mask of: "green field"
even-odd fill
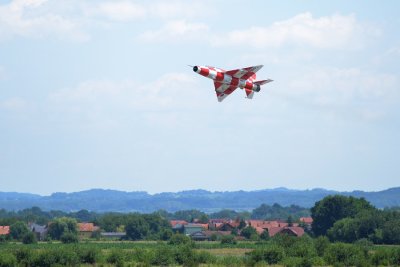
[[[103,266],[266,266],[270,265],[283,266],[400,266],[400,246],[374,246],[367,243],[354,244],[332,243],[316,239],[306,238],[282,238],[278,240],[272,240],[265,242],[253,242],[245,241],[234,244],[224,245],[219,242],[197,242],[187,245],[171,245],[165,242],[143,241],[114,241],[110,242],[94,241],[84,243],[66,244],[55,242],[50,243],[46,242],[28,245],[13,242],[0,244],[0,266],[86,266],[90,265]]]

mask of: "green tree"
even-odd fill
[[[293,217],[290,215],[289,214],[287,221],[289,227],[293,226]]]
[[[324,255],[325,251],[328,247],[330,244],[330,243],[329,239],[325,236],[320,236],[314,239],[314,246],[317,253],[319,257],[322,257]]]
[[[22,239],[29,231],[29,230],[24,222],[20,221],[18,221],[10,226],[10,235],[13,239],[18,240],[22,240]]]
[[[246,239],[250,239],[253,235],[257,235],[257,233],[256,229],[250,226],[247,227],[243,229],[242,230],[240,234],[242,236],[246,238]]]
[[[173,245],[192,245],[193,242],[190,237],[187,236],[182,234],[176,233],[178,234],[173,234],[170,239],[168,243],[168,244]]]
[[[240,220],[239,224],[238,229],[242,229],[246,227],[246,223],[244,219],[240,219]]]
[[[22,239],[23,244],[33,244],[37,243],[36,235],[32,232],[29,232],[25,234]]]
[[[262,241],[263,240],[265,241],[270,239],[270,238],[269,234],[268,229],[266,229],[261,233],[260,237]]]
[[[126,233],[127,238],[133,240],[141,240],[146,238],[150,230],[149,224],[146,221],[142,216],[136,215],[130,217],[125,227]]]
[[[238,217],[238,213],[236,211],[228,209],[223,209],[223,210],[210,214],[210,218],[214,218],[221,219],[219,218],[230,219],[236,219]]]
[[[202,214],[198,219],[199,219],[199,223],[201,223],[205,224],[209,222],[209,218],[206,214]]]
[[[335,222],[341,219],[348,217],[352,218],[362,211],[367,210],[374,210],[374,207],[368,202],[365,199],[361,198],[348,197],[339,195],[335,195],[333,196],[328,196],[320,201],[316,202],[314,206],[311,210],[311,215],[313,219],[312,227],[313,231],[317,236],[326,234],[329,228],[333,226]]]
[[[194,219],[199,218],[203,215],[205,215],[205,213],[198,210],[181,210],[183,211],[178,211],[173,214],[173,219],[180,220],[184,220],[188,222],[192,222]]]
[[[60,240],[61,236],[66,233],[70,233],[76,235],[77,235],[77,223],[76,219],[65,217],[60,218],[56,219],[52,222],[51,222],[48,228],[48,234],[52,239],[56,240]]]
[[[74,243],[78,243],[79,240],[78,239],[77,235],[71,232],[64,232],[61,236],[60,238],[61,242],[65,244]]]
[[[235,239],[235,236],[231,235],[225,235],[221,237],[221,244],[235,244],[237,243]]]
[[[328,230],[327,234],[331,241],[339,241],[344,242],[351,243],[357,240],[358,239],[357,237],[358,225],[356,220],[352,218],[343,218],[343,219],[336,221],[333,226]]]
[[[383,242],[383,243],[388,244],[400,244],[400,220],[390,220],[385,223],[382,230]]]

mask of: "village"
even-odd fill
[[[254,239],[254,233],[259,236],[272,237],[278,234],[285,234],[296,237],[302,237],[306,231],[311,231],[312,217],[301,217],[298,221],[294,222],[287,220],[259,220],[227,219],[223,218],[219,219],[209,219],[208,222],[200,222],[200,219],[194,219],[190,222],[183,220],[169,220],[171,233],[182,234],[189,237],[195,241],[213,241],[220,240],[222,236],[233,235],[236,240]],[[123,225],[119,227],[118,231],[109,232],[96,225],[92,222],[78,222],[76,225],[76,232],[79,240],[101,239],[102,240],[119,240],[128,239]],[[53,223],[50,221],[47,225],[43,225],[33,222],[27,223],[27,229],[34,234],[36,241],[48,241],[52,239],[48,236],[49,226]],[[0,226],[0,236],[5,240],[11,240],[12,225]],[[250,234],[245,234],[244,229],[251,229]]]

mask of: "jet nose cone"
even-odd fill
[[[198,72],[199,68],[196,66],[194,66],[193,69],[194,72]]]

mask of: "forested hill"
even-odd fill
[[[396,206],[400,206],[400,187],[398,187],[376,192],[365,192],[361,191],[343,192],[322,189],[302,190],[294,190],[283,188],[270,189],[254,191],[212,192],[204,190],[193,190],[174,193],[161,193],[152,195],[145,192],[128,192],[112,190],[94,189],[72,193],[55,193],[49,196],[42,196],[33,194],[21,193],[0,192],[0,209],[13,210],[18,210],[35,206],[39,207],[44,210],[51,210],[74,211],[85,209],[98,212],[111,211],[129,212],[133,211],[144,212],[151,212],[157,210],[162,209],[172,212],[180,210],[196,209],[207,212],[214,212],[222,209],[243,210],[251,210],[259,206],[263,203],[271,205],[277,203],[283,206],[289,206],[293,204],[304,207],[312,207],[316,201],[320,200],[327,195],[338,194],[349,196],[363,197],[379,208]]]

